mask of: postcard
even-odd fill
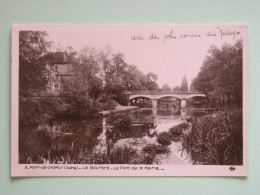
[[[11,155],[11,176],[16,177],[86,176],[247,176],[248,172],[248,45],[247,25],[170,25],[149,24],[127,25],[32,25],[17,24],[12,27],[12,56]]]

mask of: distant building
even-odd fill
[[[67,52],[53,52],[48,55],[46,64],[47,74],[47,81],[48,81],[46,89],[48,93],[54,94],[55,95],[59,95],[59,93],[62,89],[62,82],[66,79],[72,79],[75,77],[75,73],[73,70],[72,64],[68,61],[68,57],[66,53]]]

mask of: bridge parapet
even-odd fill
[[[170,92],[154,91],[124,91],[123,93],[127,95],[135,95],[139,94],[150,95],[167,94],[204,94],[201,92]]]
[[[162,98],[167,97],[173,97],[181,100],[181,106],[182,108],[186,107],[186,100],[193,97],[206,97],[206,95],[202,93],[197,92],[195,93],[189,93],[191,92],[183,93],[150,93],[144,92],[146,93],[138,93],[140,94],[134,93],[135,94],[131,93],[126,94],[128,97],[129,104],[130,106],[130,101],[135,98],[146,98],[151,99],[153,103],[153,107],[157,107],[157,101]]]

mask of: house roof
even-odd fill
[[[67,54],[66,52],[51,52],[53,53],[49,53],[47,57],[48,57],[48,61],[53,64],[64,64],[68,63],[68,59]]]

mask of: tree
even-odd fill
[[[152,72],[148,72],[150,73],[147,73],[147,76],[150,81],[156,82],[158,79],[158,75]]]
[[[80,51],[75,53],[73,49],[69,49],[69,57],[73,64],[73,69],[75,76],[71,79],[63,79],[63,89],[60,95],[66,98],[67,105],[66,112],[68,116],[81,118],[96,115],[100,109],[99,99],[100,99],[103,93],[103,82],[98,73],[100,73],[101,69],[99,61],[99,52],[94,48],[89,47],[85,47]]]
[[[184,92],[188,92],[188,84],[187,79],[185,74],[182,79],[181,87],[181,91]]]
[[[152,91],[158,91],[159,87],[157,83],[156,82],[158,79],[158,75],[152,72],[150,72],[146,75],[147,77],[147,82],[145,86],[147,90]]]
[[[33,91],[44,91],[46,87],[46,83],[47,83],[45,71],[46,71],[45,66],[46,59],[48,51],[52,43],[45,40],[48,35],[45,31],[20,31],[19,36],[19,89],[20,95],[29,95]]]
[[[242,59],[242,40],[238,40],[234,45],[224,44],[220,49],[215,46],[211,46],[208,52],[209,54],[205,59],[198,75],[193,81],[191,87],[197,90],[208,94],[210,100],[213,101],[218,102],[218,104],[230,106],[242,107]]]
[[[127,64],[125,63],[123,58],[123,54],[119,53],[117,54],[113,54],[103,55],[102,62],[103,69],[104,73],[104,93],[105,93],[109,96],[113,96],[117,97],[120,94],[125,90],[127,89],[127,87],[126,80],[124,80],[126,72],[126,68]]]
[[[162,92],[166,93],[171,92],[171,90],[170,86],[166,83],[167,84],[164,84],[162,88]]]
[[[76,72],[79,78],[78,80],[84,84],[83,88],[89,96],[95,100],[99,98],[103,91],[103,84],[102,80],[99,75],[102,70],[101,63],[100,65],[99,58],[99,53],[95,48],[91,47],[86,47],[78,53],[78,57],[76,59],[77,63],[75,66]]]
[[[182,91],[180,86],[176,86],[174,87],[173,87],[172,91],[175,93],[180,93]]]
[[[134,65],[130,65],[125,62],[123,54],[119,53],[115,54],[108,52],[107,53],[101,52],[101,63],[103,68],[104,74],[104,89],[106,94],[113,95],[115,97],[119,96],[124,91],[133,91],[144,90],[142,91],[151,90],[157,90],[158,88],[156,81],[159,77],[157,75],[151,72],[146,75],[142,72]]]
[[[145,75],[140,71],[138,69],[135,65],[127,65],[124,76],[125,87],[124,87],[126,91],[137,90],[144,90],[145,88],[144,84],[145,80],[144,80]]]

